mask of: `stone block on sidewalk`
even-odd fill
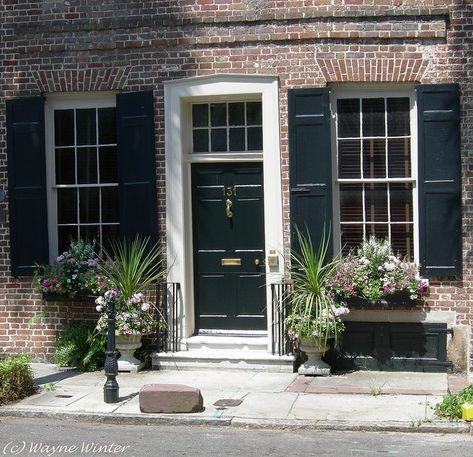
[[[185,385],[175,384],[149,384],[142,387],[139,394],[139,401],[140,411],[146,413],[184,413],[199,412],[203,410],[203,398],[199,389]]]

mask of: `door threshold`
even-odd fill
[[[195,335],[200,336],[211,336],[234,337],[246,337],[250,336],[255,337],[267,337],[269,333],[265,330],[234,330],[212,329],[199,329]]]

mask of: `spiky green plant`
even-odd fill
[[[128,300],[132,298],[133,294],[142,293],[155,286],[156,282],[165,277],[166,272],[163,266],[162,249],[158,244],[151,245],[150,239],[138,236],[133,240],[116,240],[111,242],[111,249],[105,252],[105,261],[101,268],[112,287],[119,290],[124,300]]]
[[[339,260],[328,260],[329,237],[324,230],[317,248],[313,244],[309,234],[305,235],[296,227],[296,234],[300,252],[292,251],[292,257],[293,265],[291,275],[293,282],[292,288],[289,294],[289,301],[291,308],[290,314],[286,320],[286,327],[291,337],[299,339],[304,338],[317,339],[321,344],[326,345],[329,338],[335,338],[335,344],[338,340],[338,336],[344,329],[340,316],[347,313],[348,309],[337,303],[333,294],[328,286],[328,279],[332,276]]]

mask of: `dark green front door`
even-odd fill
[[[211,329],[234,330],[266,330],[266,297],[264,271],[264,261],[263,176],[262,163],[232,163],[230,164],[193,164],[192,169],[194,265],[196,317],[196,330]]]

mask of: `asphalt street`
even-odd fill
[[[280,457],[299,456],[368,456],[379,455],[402,456],[443,456],[470,457],[473,452],[473,436],[466,434],[398,433],[318,431],[312,430],[257,430],[232,427],[164,426],[111,425],[82,422],[2,417],[0,421],[0,456],[85,456],[89,455],[100,456],[116,455],[127,457],[222,456],[231,457],[262,456]]]

